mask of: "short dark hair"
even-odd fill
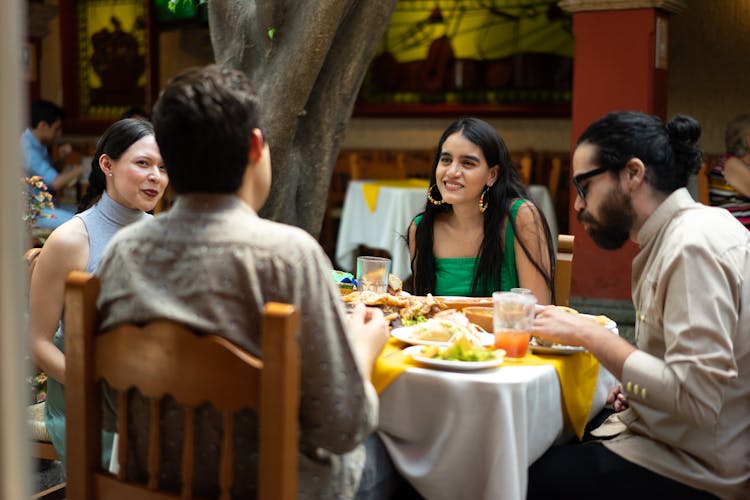
[[[54,123],[58,120],[64,119],[65,115],[63,108],[52,102],[43,99],[39,99],[32,102],[31,106],[30,121],[30,126],[33,130],[43,121],[50,125]]]
[[[586,143],[596,146],[592,161],[595,165],[606,168],[613,172],[618,172],[633,158],[639,158],[646,167],[645,180],[659,191],[668,194],[687,185],[690,176],[699,170],[703,155],[697,145],[701,132],[700,123],[691,117],[683,115],[675,115],[665,126],[659,117],[633,111],[620,111],[607,114],[590,125],[578,139],[577,146]]]
[[[260,127],[258,100],[246,75],[239,71],[215,65],[200,68],[191,68],[182,72],[167,83],[153,109],[153,120],[157,141],[169,175],[171,185],[177,193],[234,193],[240,188],[247,164],[252,130]]]
[[[155,134],[152,124],[146,120],[135,118],[128,118],[117,121],[106,130],[98,140],[94,154],[91,161],[91,171],[89,177],[89,185],[79,204],[78,211],[83,211],[97,201],[106,188],[106,179],[104,173],[99,166],[99,158],[104,154],[117,161],[134,143],[147,136]]]

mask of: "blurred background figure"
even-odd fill
[[[750,113],[739,115],[728,123],[725,134],[725,142],[726,152],[712,168],[709,173],[709,197],[711,205],[725,208],[731,212],[746,228],[750,229]]]
[[[52,102],[40,99],[32,102],[30,114],[30,126],[22,133],[21,144],[27,177],[40,176],[53,196],[53,203],[58,204],[54,195],[77,180],[82,172],[82,165],[77,165],[60,173],[54,166],[48,150],[62,134],[62,121],[64,117],[64,110]],[[75,212],[74,208],[59,207],[57,208],[45,208],[43,213],[52,217],[40,217],[37,221],[37,226],[41,228],[53,229],[59,226],[71,218]],[[61,144],[58,150],[58,155],[61,160],[73,150],[69,144]]]

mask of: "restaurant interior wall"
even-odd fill
[[[748,111],[750,100],[743,84],[750,78],[750,46],[747,42],[750,36],[750,3],[746,0],[723,0],[719,2],[708,2],[704,0],[685,0],[687,8],[680,14],[672,17],[670,25],[670,43],[668,116],[680,112],[692,114],[705,125],[702,145],[707,152],[714,154],[723,152],[723,126],[733,115]],[[433,147],[451,117],[419,117],[394,115],[386,118],[352,117],[343,148],[421,149]],[[512,149],[565,150],[570,144],[570,120],[565,118],[513,118],[493,117],[488,120],[499,129]],[[159,81],[162,85],[172,76],[185,67],[209,63],[213,59],[206,49],[207,31],[192,27],[162,32],[159,37],[160,53]],[[40,97],[60,103],[62,99],[59,17],[49,22],[49,34],[42,40],[39,68]],[[46,0],[55,5],[57,0]]]

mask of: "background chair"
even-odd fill
[[[406,168],[405,162],[397,160],[396,156],[386,152],[376,151],[356,153],[350,153],[349,158],[351,180],[372,179],[405,179],[408,175]]]
[[[31,458],[59,461],[59,457],[47,433],[45,422],[45,402],[40,402],[27,406],[27,423],[29,435],[31,439]],[[66,486],[65,481],[32,495],[32,499],[55,500],[65,498]],[[38,246],[29,249],[24,253],[23,258],[26,264],[27,282],[29,282],[41,250]],[[32,366],[32,374],[40,372],[37,368]]]
[[[548,188],[549,192],[553,205],[557,204],[556,203],[560,178],[562,170],[562,158],[556,156],[551,159],[551,165],[548,176]]]
[[[556,263],[554,280],[555,292],[554,300],[556,305],[569,306],[570,290],[572,278],[573,251],[574,249],[574,235],[560,234],[558,237]]]
[[[193,446],[196,407],[208,402],[223,414],[223,427],[219,479],[222,500],[228,499],[233,480],[233,414],[248,406],[257,412],[259,424],[258,498],[264,500],[296,499],[299,386],[299,350],[295,338],[299,322],[298,313],[290,304],[266,303],[262,324],[262,361],[221,337],[197,334],[178,323],[162,320],[139,326],[126,324],[105,332],[98,332],[98,313],[95,304],[99,289],[98,279],[86,273],[74,272],[68,276],[65,305],[66,345],[67,459],[67,499],[74,500],[147,498],[153,500],[178,498],[176,494],[158,491],[160,459],[160,401],[168,394],[186,410],[182,460],[182,498],[190,498],[195,457],[200,451]],[[128,400],[126,391],[136,387],[151,403],[151,422],[148,443],[148,481],[146,485],[129,482],[125,476],[128,459]],[[119,392],[118,447],[119,473],[115,476],[101,469],[101,391],[97,382],[102,379]]]
[[[698,201],[706,205],[710,205],[709,184],[709,174],[713,164],[704,160],[697,175],[698,197]]]

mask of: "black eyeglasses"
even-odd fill
[[[581,182],[585,180],[603,173],[608,171],[609,169],[605,167],[600,167],[590,171],[577,175],[572,178],[572,183],[576,189],[577,193],[581,200],[585,201],[586,189],[582,186]]]

